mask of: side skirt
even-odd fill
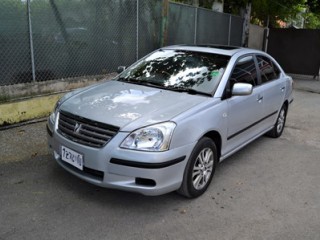
[[[269,131],[274,127],[272,126],[263,131],[258,134],[252,138],[240,145],[234,149],[230,151],[224,155],[220,157],[220,162],[224,160],[235,153],[236,152],[240,150],[247,145],[258,138],[263,135]]]

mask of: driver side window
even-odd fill
[[[236,83],[247,83],[252,84],[253,87],[257,85],[258,84],[257,73],[255,62],[253,56],[247,56],[239,58],[230,76],[227,86],[226,93],[226,97],[229,98],[231,97],[232,89],[233,85]]]
[[[249,83],[256,87],[257,83],[257,73],[256,66],[254,61],[253,56],[247,56],[238,60],[235,66],[231,75],[230,80],[239,83]]]

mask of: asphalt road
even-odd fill
[[[320,239],[320,110],[320,94],[295,90],[295,100],[290,109],[285,130],[281,138],[277,139],[262,137],[220,164],[208,191],[198,199],[188,200],[174,193],[156,197],[147,197],[136,194],[100,188],[82,181],[71,175],[58,166],[47,152],[45,126],[44,122],[11,129],[0,132],[0,239],[150,239],[279,239],[283,240]]]

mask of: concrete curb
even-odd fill
[[[318,81],[309,82],[305,82],[302,80],[300,81],[294,81],[294,89],[297,90],[320,94],[320,82]]]
[[[47,117],[52,110],[55,104],[64,93],[59,93],[61,94],[56,94],[44,96],[35,97],[27,99],[21,101],[5,103],[0,105],[0,126],[4,126],[26,121],[33,119]]]
[[[319,77],[315,78],[312,76],[299,75],[295,74],[290,74],[294,81],[294,89],[297,90],[305,91],[313,93],[319,93],[320,95],[320,84]]]

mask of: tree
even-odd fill
[[[299,15],[302,15],[306,20],[305,26],[311,28],[319,28],[320,22],[320,0],[216,0],[225,2],[224,3],[224,12],[233,14],[240,15],[242,10],[248,3],[252,4],[251,18],[252,22],[258,24],[266,26],[268,22],[270,26],[277,27],[282,22],[286,22],[291,20],[295,18]],[[215,0],[199,0],[199,7],[211,8],[213,3]],[[194,1],[190,0],[174,0],[177,2],[182,2],[186,4],[190,4]]]
[[[307,0],[307,2],[306,4],[308,8],[305,14],[305,25],[307,28],[320,29],[320,1],[318,0]]]
[[[309,8],[310,12],[317,14],[320,14],[320,1],[318,0],[307,0],[306,4]]]
[[[249,2],[253,3],[252,4],[252,20],[254,23],[258,23],[262,25],[266,26],[268,22],[272,26],[278,26],[280,21],[285,21],[289,18],[296,16],[301,10],[301,6],[304,6],[306,0],[251,0],[253,1],[247,0],[243,0],[239,1],[233,0],[225,0],[225,11],[236,15],[240,8]]]
[[[311,29],[320,29],[320,15],[312,13],[313,12],[308,12],[304,14],[305,20],[305,27]]]

